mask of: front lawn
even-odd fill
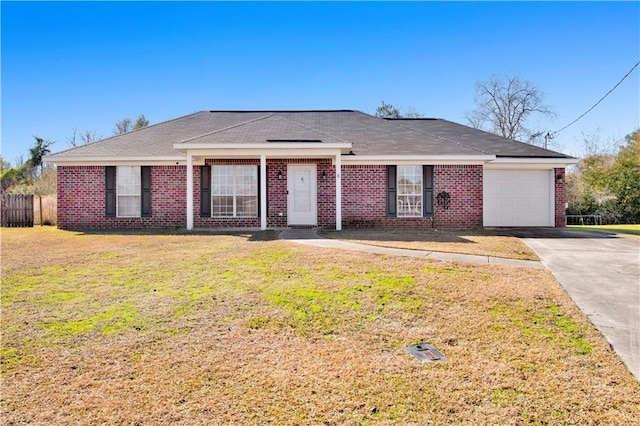
[[[2,365],[1,412],[3,424],[380,424],[633,424],[640,416],[640,386],[547,271],[506,266],[453,263],[316,248],[274,239],[272,233],[224,235],[119,234],[86,234],[46,228],[2,229]],[[404,346],[420,342],[432,343],[449,358],[445,363],[422,364],[404,352]]]

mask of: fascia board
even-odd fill
[[[345,150],[353,148],[351,143],[317,143],[313,142],[307,143],[285,142],[267,142],[265,143],[250,143],[246,144],[230,143],[219,144],[201,143],[177,143],[173,145],[173,148],[180,151],[190,151],[195,155],[199,155],[199,150],[210,152],[222,150],[232,150],[236,151],[249,150],[255,150],[260,152],[266,154],[274,150],[307,150],[311,149],[320,150]]]
[[[520,168],[526,167],[543,169],[548,168],[566,167],[570,165],[577,164],[580,160],[576,158],[497,158],[497,159],[486,164],[485,167],[491,169]]]
[[[312,157],[333,158],[338,155],[341,155],[341,151],[335,148],[331,149],[272,149],[268,150],[260,149],[246,149],[240,150],[236,148],[234,149],[219,149],[197,150],[190,150],[187,152],[195,158],[226,158],[230,159],[239,158],[258,158],[262,155],[265,155],[269,158],[304,158]]]
[[[186,156],[166,157],[108,157],[86,157],[82,158],[78,157],[45,157],[43,157],[43,162],[67,166],[76,165],[80,166],[101,165],[128,165],[133,164],[156,165],[182,165],[186,164]]]
[[[407,155],[397,156],[348,156],[343,155],[341,158],[343,164],[362,165],[372,164],[381,165],[416,164],[458,164],[481,165],[496,158],[494,155],[480,155],[474,156],[462,155],[458,156],[454,155],[441,155],[419,156]]]

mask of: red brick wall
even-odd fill
[[[342,165],[342,214],[344,227],[461,228],[482,227],[482,165],[434,165],[434,217],[394,218],[386,216],[386,165]],[[186,166],[152,166],[152,218],[105,218],[104,166],[59,166],[58,171],[58,226],[62,228],[133,228],[156,227],[184,227],[186,223]],[[267,163],[268,183],[268,211],[267,224],[269,228],[285,227],[287,223],[287,164],[317,164],[318,199],[318,226],[335,228],[335,168],[328,159],[269,159]],[[194,165],[194,226],[201,228],[244,227],[260,227],[260,218],[200,218],[200,169]],[[555,175],[562,175],[562,180],[555,179],[556,226],[565,226],[565,204],[564,169],[555,169]],[[448,209],[437,205],[435,198],[440,191],[447,191],[452,199]],[[206,164],[259,164],[258,160],[208,160]]]
[[[566,200],[565,191],[565,181],[566,183],[565,168],[554,168],[555,202],[555,227],[566,227],[566,213],[565,204]],[[559,175],[561,178],[557,179]]]
[[[483,174],[481,165],[434,165],[434,207],[435,213],[433,217],[396,218],[386,216],[386,165],[344,165],[342,174],[343,194],[342,218],[344,228],[357,227],[438,228],[474,228],[482,226],[482,178]],[[452,199],[448,210],[435,204],[436,195],[442,191],[447,191]]]
[[[479,165],[436,165],[434,169],[434,194],[435,228],[477,228],[482,227],[483,221],[483,167]],[[450,194],[450,205],[448,209],[438,205],[435,198],[442,190]]]
[[[186,168],[182,166],[153,166],[151,170],[152,188],[152,217],[128,218],[105,217],[105,166],[59,166],[57,170],[58,176],[57,188],[58,192],[58,226],[63,229],[137,228],[180,227],[186,226]]]

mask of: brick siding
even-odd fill
[[[57,188],[58,196],[58,227],[65,229],[146,228],[173,227],[184,227],[186,222],[186,168],[182,166],[153,166],[151,170],[152,192],[152,217],[127,218],[105,217],[105,166],[59,166],[57,170],[58,176]]]
[[[436,165],[434,169],[434,194],[435,228],[480,228],[483,224],[483,167],[479,165]],[[450,207],[446,209],[435,202],[435,196],[445,190],[450,196]]]
[[[434,166],[434,215],[430,217],[388,217],[386,210],[386,191],[387,179],[386,175],[387,165],[344,165],[342,174],[343,194],[343,226],[347,228],[370,227],[401,228],[476,228],[482,226],[482,178],[483,174],[481,165],[438,165]],[[436,195],[442,191],[447,191],[452,199],[448,209],[437,205],[435,201]]]
[[[434,215],[430,217],[388,217],[386,210],[386,165],[342,165],[342,222],[344,228],[367,227],[408,228],[482,228],[483,170],[481,165],[434,165]],[[184,227],[186,223],[186,166],[152,166],[152,217],[138,218],[105,217],[105,170],[103,166],[59,166],[58,171],[58,226],[64,229],[174,227]],[[328,159],[267,159],[267,189],[268,195],[267,224],[269,228],[287,227],[287,164],[317,164],[317,222],[319,227],[335,228],[335,168]],[[200,166],[194,166],[194,227],[199,228],[234,228],[241,227],[260,228],[260,218],[222,218],[200,217]],[[562,180],[555,179],[555,226],[565,226],[565,209],[564,168],[555,169],[555,176],[562,175]],[[259,161],[255,159],[241,160],[207,160],[206,165],[227,164],[259,165]],[[443,191],[450,193],[450,208],[437,205],[436,196]]]
[[[555,204],[555,227],[566,227],[566,212],[565,205],[566,201],[565,190],[566,177],[564,168],[555,168],[554,171]]]

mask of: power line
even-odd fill
[[[621,84],[640,64],[639,60],[620,81],[612,88],[589,109],[574,120],[559,130],[555,131],[556,132],[551,132],[551,137],[555,137],[559,133],[578,121],[592,110],[601,102]]]

